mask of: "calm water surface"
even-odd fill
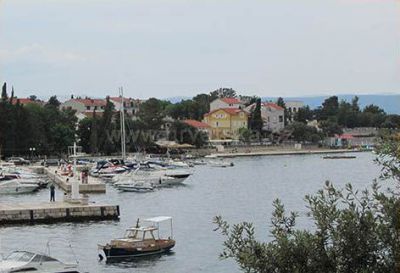
[[[66,242],[71,243],[82,268],[90,272],[175,272],[240,272],[234,262],[219,260],[218,255],[222,249],[222,236],[213,230],[215,226],[211,219],[216,215],[221,215],[230,222],[250,221],[256,224],[259,239],[268,240],[268,231],[273,199],[280,198],[289,210],[294,210],[300,213],[299,226],[311,228],[310,221],[305,215],[304,195],[315,192],[322,187],[325,181],[329,180],[339,186],[351,182],[355,188],[364,188],[379,176],[380,167],[373,163],[374,155],[370,153],[356,153],[357,159],[339,160],[322,160],[322,155],[256,157],[232,159],[236,167],[226,169],[201,166],[195,167],[195,173],[187,182],[185,186],[161,189],[151,193],[121,193],[111,186],[107,187],[107,194],[91,195],[91,200],[113,204],[119,204],[121,208],[121,221],[86,223],[5,227],[0,229],[2,254],[18,249],[44,251],[48,238],[64,238],[64,240],[53,240],[56,246],[51,249],[54,256],[71,262],[73,257]],[[112,238],[121,236],[126,228],[135,224],[137,218],[154,216],[169,215],[174,217],[174,233],[177,243],[172,254],[128,263],[108,264],[98,261],[97,243],[107,243]],[[16,196],[0,196],[0,202],[19,202],[48,201],[48,190],[44,190],[32,195]]]

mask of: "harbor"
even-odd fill
[[[235,262],[219,260],[218,256],[222,249],[223,238],[216,232],[212,232],[216,227],[212,222],[213,216],[222,215],[231,222],[250,221],[255,223],[257,236],[268,241],[269,234],[262,228],[269,224],[269,218],[273,210],[272,201],[279,197],[286,205],[286,209],[297,211],[300,215],[297,223],[302,227],[310,227],[305,207],[304,196],[321,188],[325,180],[329,179],[339,187],[344,187],[345,183],[352,182],[354,186],[361,189],[368,186],[374,177],[379,177],[380,167],[373,163],[374,153],[347,153],[358,157],[353,160],[323,160],[321,155],[314,154],[293,156],[285,155],[266,157],[240,157],[229,159],[234,163],[234,167],[226,168],[217,168],[210,165],[197,165],[189,170],[194,172],[185,182],[179,185],[157,188],[150,192],[140,193],[122,191],[107,181],[105,194],[88,194],[90,200],[96,204],[119,204],[121,211],[119,221],[111,220],[100,221],[68,222],[62,221],[50,224],[39,223],[35,225],[4,225],[0,232],[2,253],[8,253],[16,249],[23,249],[28,246],[36,246],[39,250],[44,247],[49,237],[64,238],[70,242],[80,260],[80,264],[90,272],[104,273],[109,272],[124,273],[133,268],[137,273],[156,272],[174,273],[195,272],[207,272],[236,273],[240,272]],[[104,245],[114,238],[119,238],[126,229],[136,225],[137,218],[147,218],[159,215],[168,215],[173,217],[175,246],[170,254],[120,263],[107,263],[98,261],[98,244]],[[11,195],[1,195],[1,203],[14,204],[49,203],[49,191],[44,189],[31,194]],[[70,258],[62,249],[54,249],[52,253],[58,258]],[[62,200],[64,191],[56,188],[56,200]]]

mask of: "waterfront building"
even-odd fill
[[[288,113],[288,117],[287,117],[289,122],[292,122],[294,119],[295,114],[297,113],[299,109],[304,107],[305,106],[304,102],[300,101],[285,101],[285,105]]]
[[[124,98],[124,109],[128,116],[134,116],[139,110],[140,105],[142,102],[141,100],[137,99],[128,98]],[[114,104],[115,108],[115,110],[119,110],[121,107],[121,97],[110,97],[110,101]]]
[[[92,117],[94,112],[100,116],[102,116],[103,113],[106,105],[106,100],[104,99],[98,99],[86,98],[84,99],[78,98],[76,99],[71,99],[66,101],[60,105],[61,110],[62,109],[68,109],[75,110],[78,120],[80,120],[86,117]]]
[[[239,100],[240,99],[234,98],[218,98],[216,99],[210,103],[210,111],[213,111],[219,109],[225,109],[229,108],[234,109],[244,109],[244,103]]]
[[[207,124],[210,128],[210,139],[239,139],[239,130],[242,128],[248,128],[248,114],[245,110],[241,109],[229,108],[223,108],[214,110],[204,115],[204,119],[203,122]]]
[[[263,102],[265,103],[261,103],[261,115],[263,122],[263,130],[274,132],[279,132],[284,129],[284,108],[281,107],[274,103],[270,102]],[[253,112],[255,107],[256,107],[256,103],[254,103],[245,108],[247,112],[251,113]]]
[[[207,133],[208,136],[211,137],[211,128],[207,123],[195,120],[189,119],[188,120],[184,120],[183,122],[188,125],[195,128],[200,131],[206,133]]]

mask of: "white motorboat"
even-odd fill
[[[133,192],[139,192],[143,193],[146,192],[150,192],[154,190],[152,183],[144,181],[138,181],[136,182],[130,183],[118,184],[117,187],[119,190]]]
[[[40,187],[36,184],[32,184],[22,183],[16,180],[8,180],[10,181],[6,181],[0,182],[0,194],[18,194],[29,193],[37,190]]]
[[[53,273],[79,273],[77,265],[73,264],[65,264],[60,261],[49,256],[25,251],[15,251],[5,258],[4,260],[0,261],[0,272],[4,273],[21,272],[30,272]]]

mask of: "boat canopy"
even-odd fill
[[[168,216],[157,216],[159,217],[155,217],[144,219],[144,221],[149,222],[158,223],[170,220],[172,220],[172,217]]]

